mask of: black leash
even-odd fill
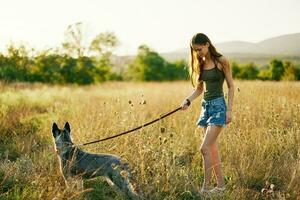
[[[149,125],[166,117],[182,109],[182,107],[178,107],[178,108],[152,121],[135,128],[112,136],[98,140],[85,143],[77,145],[72,145],[77,147],[82,146],[84,146],[95,143],[101,142],[103,141],[112,139],[129,133],[139,129],[143,127],[145,127]]]

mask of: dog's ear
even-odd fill
[[[64,131],[65,129],[69,134],[71,131],[70,126],[68,122],[66,122],[64,127]]]
[[[59,132],[59,129],[56,123],[54,122],[52,126],[52,130],[53,136],[54,138],[58,136]]]

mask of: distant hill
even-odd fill
[[[300,33],[294,33],[296,34],[292,34],[284,35],[267,39],[257,43],[252,43],[239,41],[235,41],[223,43],[216,44],[216,48],[218,48],[221,52],[230,53],[249,53],[279,55],[300,55]]]
[[[261,65],[263,64],[272,58],[276,57],[277,58],[293,60],[299,63],[300,59],[300,33],[294,33],[271,38],[255,43],[240,41],[232,41],[221,43],[216,43],[215,46],[219,52],[225,55],[234,60],[245,62],[253,61],[258,59]],[[189,48],[184,48],[172,52],[164,53],[160,54],[165,58],[171,61],[181,59],[187,59],[189,55]]]

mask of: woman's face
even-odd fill
[[[200,44],[197,44],[193,45],[193,50],[196,51],[197,55],[200,57],[205,57],[207,54],[209,50],[208,47],[209,47],[209,43],[208,42],[204,45]]]

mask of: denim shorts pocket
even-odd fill
[[[225,111],[225,104],[223,103],[216,103],[218,104],[214,104],[212,105],[212,109],[214,112],[218,112]]]

